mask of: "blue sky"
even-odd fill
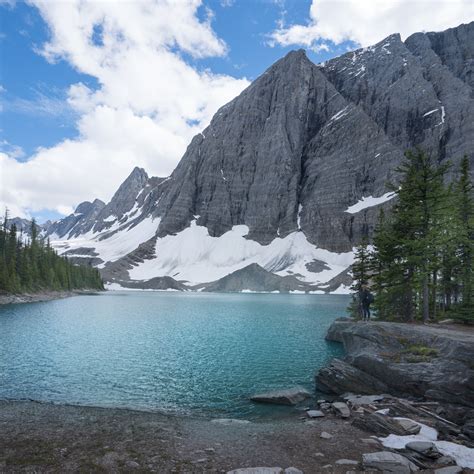
[[[25,160],[39,147],[50,147],[65,138],[74,138],[77,134],[74,114],[64,103],[68,86],[77,82],[82,82],[93,88],[99,87],[95,77],[77,72],[68,62],[63,60],[51,65],[36,51],[49,39],[49,31],[37,8],[20,1],[14,7],[5,6],[0,9],[3,35],[1,42],[1,72],[0,83],[6,89],[2,96],[1,140],[22,148],[24,155],[18,158]],[[206,15],[206,6],[214,12],[213,28],[219,37],[225,40],[229,48],[229,54],[225,57],[194,59],[188,56],[187,60],[198,69],[208,68],[215,72],[253,80],[278,59],[297,46],[269,47],[267,35],[273,30],[282,17],[292,23],[305,22],[311,2],[307,0],[289,0],[283,5],[270,0],[238,1],[230,7],[226,7],[218,0],[206,1],[201,8],[201,15]],[[342,53],[355,45],[348,40],[329,51],[317,53],[309,50],[307,55],[316,63]]]
[[[202,0],[179,0],[179,6],[169,7],[156,0],[146,0],[124,8],[124,3],[74,2],[0,1],[0,97],[1,111],[0,134],[0,207],[7,206],[16,214],[44,219],[57,218],[71,211],[79,202],[97,197],[107,200],[135,165],[143,166],[150,174],[167,175],[172,171],[193,135],[205,127],[218,107],[230,100],[274,62],[293,49],[305,48],[311,61],[320,62],[362,45],[371,44],[396,31],[405,35],[421,29],[440,29],[474,17],[472,2],[445,3],[450,13],[449,24],[442,23],[446,15],[442,8],[435,14],[425,11],[425,21],[406,19],[408,0],[394,0],[397,9],[373,11],[370,0]]]

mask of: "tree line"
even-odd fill
[[[372,246],[365,238],[356,249],[355,260],[352,268],[353,278],[352,290],[357,294],[363,288],[369,288],[375,297],[374,305],[379,319],[408,321],[421,320],[425,322],[443,317],[452,317],[468,322],[474,322],[474,288],[472,276],[474,265],[474,207],[473,186],[469,172],[469,160],[464,156],[456,179],[447,184],[446,174],[451,167],[449,163],[441,164],[421,150],[406,152],[404,162],[396,169],[400,183],[389,187],[397,195],[390,213],[381,212],[373,235]],[[349,309],[354,316],[358,316],[359,307],[355,297]]]
[[[30,233],[31,237],[27,238],[23,232],[18,233],[15,223],[8,226],[8,212],[6,211],[4,220],[0,230],[0,291],[11,293],[36,292],[48,290],[61,291],[77,289],[95,289],[100,290],[104,289],[102,280],[98,270],[90,266],[74,265],[65,257],[59,256],[49,243],[49,239],[45,241],[38,234],[38,227],[34,219],[31,224]]]

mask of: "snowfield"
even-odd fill
[[[137,225],[132,227],[128,224],[123,225],[120,230],[113,234],[108,236],[115,228],[99,233],[90,232],[80,237],[67,240],[56,240],[51,242],[51,245],[60,253],[80,248],[92,248],[104,262],[115,261],[133,251],[142,243],[154,236],[159,225],[160,219],[146,218]],[[105,264],[98,265],[98,268],[103,268]]]
[[[282,238],[276,238],[268,245],[262,245],[255,241],[244,238],[250,230],[246,225],[238,225],[219,237],[211,237],[206,227],[198,226],[195,219],[189,227],[177,234],[156,239],[155,258],[140,263],[129,271],[129,278],[134,281],[144,281],[155,277],[170,276],[191,285],[212,282],[255,262],[267,270],[280,276],[294,275],[300,280],[309,284],[324,284],[343,271],[353,263],[353,252],[339,254],[318,248],[308,242],[303,232],[299,231]],[[106,262],[113,262],[133,251],[142,243],[154,237],[160,222],[159,218],[154,220],[150,217],[142,221],[134,227],[130,227],[130,223],[120,226],[116,232],[112,233],[116,225],[101,234],[90,232],[78,238],[52,241],[52,245],[60,254],[69,251],[70,256],[81,256],[80,252],[73,252],[80,248],[92,249],[103,262],[97,267],[104,268]],[[325,263],[328,267],[317,273],[308,270],[307,265],[315,260]],[[350,289],[342,284],[334,293],[339,294],[348,294]],[[119,284],[110,284],[108,289],[123,289]]]
[[[396,449],[404,449],[407,443],[414,441],[431,441],[443,455],[452,457],[456,461],[457,465],[465,468],[474,469],[474,449],[455,443],[447,441],[438,441],[438,434],[437,430],[421,423],[411,420],[409,420],[419,425],[421,428],[420,432],[416,435],[401,436],[392,434],[384,438],[378,438],[385,447]],[[397,419],[408,419],[406,418],[394,418]]]
[[[235,226],[229,231],[219,237],[210,236],[206,227],[198,226],[194,220],[190,226],[174,236],[168,236],[157,239],[154,259],[145,261],[128,272],[132,280],[143,280],[158,276],[171,276],[178,280],[184,280],[191,284],[211,282],[221,278],[252,263],[256,263],[269,271],[281,276],[294,275],[304,282],[316,284],[325,283],[346,269],[353,261],[353,252],[339,254],[330,252],[316,247],[309,243],[302,232],[295,232],[283,238],[276,238],[267,246],[245,238],[249,231],[248,227],[244,225]],[[310,272],[305,265],[316,259],[325,262],[329,268],[319,273]]]

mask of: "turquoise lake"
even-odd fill
[[[344,315],[349,300],[347,296],[333,295],[222,294],[151,292],[109,292],[98,295],[79,296],[48,302],[0,306],[0,399],[29,399],[49,402],[158,411],[199,416],[249,418],[293,409],[254,404],[248,400],[253,393],[301,385],[314,392],[314,373],[333,357],[342,355],[340,344],[325,342],[324,337],[327,329],[333,320]]]

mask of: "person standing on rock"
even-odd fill
[[[370,306],[374,299],[373,295],[368,289],[367,285],[363,285],[359,293],[359,300],[362,311],[363,321],[369,321],[371,316],[370,311]]]

